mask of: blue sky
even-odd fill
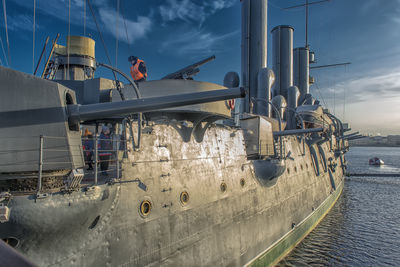
[[[334,113],[350,123],[353,129],[366,133],[381,134],[400,134],[400,53],[400,30],[400,0],[332,0],[328,2],[310,7],[309,43],[316,55],[317,65],[345,62],[353,62],[350,66],[311,71],[311,75],[315,77],[317,83],[311,87],[311,92]],[[150,79],[158,79],[166,74],[211,55],[216,55],[216,60],[204,66],[196,79],[213,82],[222,83],[225,72],[232,71],[240,72],[240,21],[241,13],[239,0],[119,0],[120,8],[117,16],[117,0],[91,0],[94,9],[106,42],[112,64],[129,73],[128,55],[136,55],[145,60],[148,68]],[[58,32],[62,35],[59,42],[64,45],[70,22],[70,35],[84,35],[84,0],[36,0],[35,41],[35,65],[46,37],[54,38]],[[34,0],[6,0],[11,60],[10,67],[32,74],[33,14]],[[294,27],[294,47],[304,46],[304,8],[283,11],[281,8],[293,5],[302,4],[304,0],[269,0],[269,9],[268,26],[269,32],[276,25],[286,24]],[[98,61],[107,63],[107,59],[88,7],[86,13],[86,35],[96,39],[96,56]],[[4,17],[0,16],[0,35],[4,45],[5,55],[7,51]],[[3,65],[7,66],[6,59],[0,47],[0,58]],[[98,75],[111,77],[110,72],[99,70]],[[125,30],[122,12],[128,29],[128,39]],[[118,56],[116,56],[116,40],[118,40]],[[71,5],[69,21],[69,1]],[[272,57],[269,50],[269,62]],[[269,48],[271,39],[269,34]]]

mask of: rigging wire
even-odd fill
[[[2,38],[1,37],[0,35],[0,41],[4,57],[6,63],[8,66],[8,63],[4,47]],[[1,60],[1,56],[0,58],[1,64],[3,65],[2,61]]]
[[[8,51],[8,61],[7,65],[9,66],[11,65],[11,61],[10,48],[8,34],[7,20],[6,9],[6,4],[5,0],[2,1],[3,5],[3,9],[5,25],[6,34],[6,38]]]
[[[84,21],[84,31],[83,35],[86,36],[86,0],[82,0],[84,3],[84,15],[83,13]]]
[[[69,51],[70,44],[70,23],[71,5],[71,0],[69,0],[68,13],[68,28],[67,45],[67,76],[66,76],[68,81],[70,78],[70,49]]]
[[[35,53],[35,29],[36,13],[36,0],[34,0],[33,13],[33,28],[32,35],[33,33],[32,50],[32,74],[34,74],[34,67],[35,63],[34,59]]]
[[[129,37],[127,28],[126,21],[123,10],[125,9],[122,6],[122,2],[121,4],[121,13],[124,23],[125,30],[127,42],[128,43],[129,51],[132,51],[131,43]]]
[[[120,0],[117,0],[116,15],[116,43],[115,60],[115,67],[118,68],[118,64],[117,66],[118,60],[118,41],[119,35],[117,34],[119,34],[118,30],[119,14],[120,4]]]
[[[107,59],[109,64],[112,65],[108,51],[102,34],[99,27],[96,17],[91,4],[90,1],[91,0],[87,0],[87,3],[88,5],[94,21],[98,32],[104,48]],[[123,94],[119,85],[119,80],[118,82],[116,74],[114,70],[112,70],[113,75],[115,80],[117,89],[120,95],[122,100],[125,100],[125,98]]]
[[[346,88],[344,88],[343,97],[343,116],[342,120],[345,121],[346,107]],[[347,66],[345,66],[345,74],[347,74]]]
[[[329,107],[326,102],[323,96],[317,83],[316,81],[314,84],[321,99],[324,104],[324,106],[328,108],[329,110]]]

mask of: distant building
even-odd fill
[[[352,140],[349,142],[350,146],[400,146],[400,135],[391,135],[387,136],[371,136],[360,139]]]
[[[400,146],[400,135],[390,135],[388,136],[387,137],[387,143],[390,145],[396,146]]]

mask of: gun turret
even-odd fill
[[[134,113],[154,111],[161,109],[204,103],[237,98],[241,98],[245,96],[245,90],[242,88],[233,88],[229,89],[225,89],[202,92],[172,95],[159,97],[144,98],[140,99],[123,101],[121,102],[101,103],[85,105],[73,104],[75,105],[68,105],[68,120],[70,124],[75,124],[80,122],[113,117],[114,116],[122,116]]]
[[[200,72],[200,71],[199,67],[215,59],[214,55],[210,57],[193,64],[186,67],[175,72],[169,74],[162,78],[163,79],[177,79],[192,80],[194,76]]]

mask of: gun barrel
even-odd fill
[[[325,130],[322,128],[312,128],[308,129],[295,129],[291,130],[279,131],[273,132],[274,137],[280,136],[293,135],[299,135],[313,133],[319,132],[323,132]]]
[[[354,136],[347,138],[348,141],[353,140],[365,138],[368,136],[359,135],[355,135],[357,136]]]
[[[76,123],[80,122],[125,115],[142,112],[148,112],[168,108],[197,104],[205,103],[237,98],[242,98],[245,96],[245,92],[244,88],[232,88],[228,89],[223,89],[210,91],[182,94],[138,99],[119,102],[101,103],[85,105],[68,105],[69,121],[71,123]]]
[[[181,76],[185,74],[185,73],[189,73],[193,71],[190,70],[194,70],[203,65],[215,59],[215,55],[200,61],[188,66],[181,69],[175,72],[171,73],[167,75],[160,79],[173,79],[182,78]],[[198,73],[199,71],[200,70],[196,70],[196,72],[190,75],[192,76]]]
[[[356,132],[346,135],[340,137],[339,139],[347,139],[354,136],[359,135],[359,132]]]

